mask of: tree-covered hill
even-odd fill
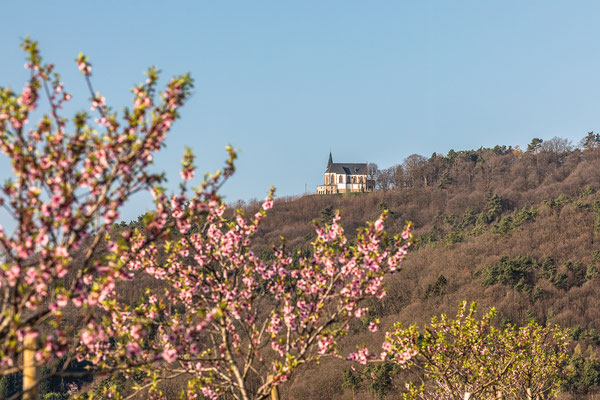
[[[413,154],[400,164],[377,172],[378,191],[371,193],[316,195],[278,199],[252,241],[254,253],[264,258],[273,257],[270,248],[285,238],[286,247],[308,255],[315,237],[313,222],[329,223],[338,209],[341,213],[343,226],[351,241],[357,229],[387,211],[386,229],[395,234],[408,222],[414,222],[416,243],[404,263],[403,269],[385,281],[388,293],[383,299],[365,304],[373,311],[360,323],[353,323],[349,334],[342,342],[343,355],[364,344],[377,351],[385,333],[395,322],[423,324],[442,312],[453,316],[460,301],[477,301],[481,316],[492,306],[498,310],[496,325],[523,325],[532,320],[547,327],[555,324],[571,329],[573,357],[563,385],[563,399],[581,399],[600,392],[600,192],[600,136],[590,132],[576,148],[564,139],[533,139],[527,150],[503,146],[437,154],[427,158]],[[281,399],[340,399],[373,398],[401,399],[406,379],[416,380],[414,370],[406,371],[390,363],[361,367],[339,359],[324,359],[318,365],[300,369],[299,373],[281,386]],[[118,285],[119,298],[128,304],[134,304],[155,281],[139,273],[134,282]],[[119,381],[97,379],[86,386],[97,392],[110,383],[121,385],[126,392],[133,383],[118,375]],[[175,397],[186,384],[185,380],[174,380],[163,384],[162,391]],[[238,205],[250,216],[262,205],[257,202]],[[113,227],[117,231],[124,226],[144,226],[144,217],[129,224],[122,223]],[[382,322],[380,331],[374,334],[367,329],[376,318]],[[80,316],[75,312],[66,314],[65,323],[76,324]],[[0,389],[8,391],[10,382],[6,378],[0,382]],[[102,242],[96,252],[105,254],[108,250]]]
[[[433,154],[430,158],[414,155],[407,158],[402,164],[380,171],[377,178],[379,190],[375,193],[313,196],[278,201],[258,234],[255,250],[260,254],[284,237],[288,246],[305,252],[314,236],[312,221],[328,222],[336,209],[341,211],[344,228],[350,233],[385,210],[389,211],[388,228],[393,231],[400,229],[406,220],[414,221],[417,244],[405,262],[403,270],[387,282],[388,296],[371,306],[383,323],[383,331],[399,320],[406,324],[423,323],[442,312],[452,315],[461,300],[478,301],[481,311],[493,306],[498,309],[497,324],[524,324],[529,320],[571,328],[573,338],[577,340],[569,380],[564,383],[565,393],[581,399],[587,393],[600,392],[600,276],[600,136],[590,132],[576,148],[564,139],[533,139],[527,150],[503,146],[464,151],[451,151],[446,155]],[[350,398],[357,393],[367,393],[373,382],[363,382],[353,390],[348,390],[348,365],[341,361],[330,361],[305,372],[285,388],[285,398]],[[373,346],[381,337],[368,335],[366,325],[356,327],[346,342],[348,348],[367,343]],[[396,371],[386,398],[399,398],[403,374]],[[251,211],[255,204],[245,206]]]

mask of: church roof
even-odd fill
[[[331,173],[353,175],[367,175],[367,163],[332,163],[327,166],[325,173]]]
[[[351,175],[367,175],[368,173],[367,163],[333,163],[332,155],[330,151],[327,167],[325,173],[331,173]]]

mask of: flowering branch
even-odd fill
[[[169,196],[160,191],[155,191],[156,211],[148,217],[145,232],[139,228],[124,233],[120,253],[136,255],[126,266],[132,271],[148,274],[163,283],[164,293],[148,290],[139,305],[133,308],[111,300],[105,305],[111,316],[110,321],[97,321],[87,326],[82,351],[95,354],[92,359],[101,369],[133,360],[150,380],[184,369],[189,376],[188,394],[200,393],[210,399],[226,393],[240,399],[262,399],[270,396],[271,388],[288,379],[298,366],[316,361],[325,356],[338,355],[337,341],[347,333],[350,320],[362,317],[368,310],[360,305],[368,297],[384,297],[383,277],[398,270],[411,242],[410,226],[393,238],[384,231],[385,214],[357,234],[355,246],[346,239],[338,213],[330,226],[315,226],[317,237],[312,244],[312,256],[291,255],[283,244],[273,249],[271,261],[260,260],[251,250],[252,238],[273,203],[273,190],[257,213],[248,219],[239,209],[231,217],[216,191],[223,179],[221,173],[207,178],[188,198],[185,183],[180,194]],[[173,229],[165,230],[164,240],[141,250],[140,245],[148,232],[163,228],[169,219],[174,221]],[[183,177],[189,176],[190,154],[184,158]]]
[[[78,113],[70,125],[59,113],[64,103],[71,99],[52,64],[44,64],[39,53],[37,42],[25,38],[23,45],[27,58],[26,68],[31,71],[30,79],[20,95],[7,88],[0,88],[0,149],[11,161],[14,177],[3,185],[0,203],[16,221],[14,232],[7,232],[0,226],[0,245],[2,249],[0,266],[0,376],[22,369],[21,358],[23,338],[29,335],[37,336],[40,343],[35,360],[40,366],[54,357],[62,357],[74,348],[71,342],[79,340],[79,326],[70,327],[62,323],[65,307],[75,307],[85,322],[95,319],[99,302],[108,295],[125,272],[120,266],[112,262],[110,255],[99,254],[97,250],[119,215],[118,210],[134,192],[148,190],[163,180],[163,175],[147,172],[154,153],[162,147],[165,136],[190,92],[192,81],[188,75],[179,76],[169,82],[160,102],[154,105],[157,71],[150,69],[146,83],[137,87],[133,110],[126,113],[123,123],[117,122],[117,115],[105,107],[103,98],[92,94],[92,109],[100,110],[100,117],[92,124],[87,113]],[[36,125],[29,128],[29,114],[38,107],[42,88],[50,106],[50,114],[44,114]],[[77,61],[88,82],[92,67],[82,54]],[[97,127],[105,128],[105,133],[99,134]]]

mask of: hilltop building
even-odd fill
[[[369,177],[368,168],[368,163],[334,163],[330,151],[327,167],[323,179],[323,185],[317,186],[317,194],[328,194],[354,192],[369,192],[374,190],[375,184],[374,180]]]

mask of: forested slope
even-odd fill
[[[362,194],[307,196],[291,201],[278,201],[258,234],[256,250],[260,253],[285,236],[287,246],[306,252],[313,235],[312,220],[328,221],[336,210],[340,210],[344,227],[350,233],[385,210],[389,211],[388,228],[393,231],[399,229],[407,219],[414,222],[417,244],[405,262],[403,270],[387,282],[388,296],[380,302],[371,304],[375,312],[370,318],[381,317],[384,330],[400,319],[405,324],[427,322],[431,316],[444,312],[453,315],[460,300],[477,301],[483,311],[494,305],[498,310],[497,324],[523,324],[532,319],[543,324],[556,324],[572,328],[572,335],[578,342],[568,381],[564,383],[565,391],[578,398],[598,390],[600,382],[600,363],[598,359],[600,340],[600,152],[598,135],[590,133],[576,149],[565,140],[557,138],[544,142],[535,138],[526,151],[505,146],[437,155],[427,159],[413,154],[403,164],[378,172],[378,192]],[[357,393],[387,394],[387,398],[399,398],[403,372],[385,371],[395,377],[391,382],[363,382],[351,391],[347,370],[350,366],[342,361],[331,361],[305,372],[284,388],[285,398],[350,398]],[[356,327],[347,341],[348,349],[365,343],[374,346],[383,337],[367,334],[366,325]],[[381,371],[370,374],[377,380],[378,375]]]
[[[571,329],[573,358],[568,371],[569,378],[563,382],[564,399],[583,399],[600,391],[600,136],[590,132],[576,148],[564,139],[533,140],[526,150],[503,146],[437,154],[427,158],[412,154],[401,164],[377,172],[377,192],[333,195],[315,195],[278,199],[254,237],[253,251],[263,258],[273,257],[270,249],[284,238],[287,247],[307,255],[315,238],[314,222],[329,223],[337,209],[341,212],[344,229],[352,240],[357,229],[387,210],[386,228],[394,234],[403,228],[406,221],[413,221],[416,244],[409,253],[402,270],[386,281],[388,296],[366,305],[373,310],[361,323],[355,323],[342,343],[344,355],[365,344],[377,351],[383,340],[383,334],[396,322],[425,324],[432,316],[445,313],[453,317],[460,301],[478,301],[480,315],[493,306],[498,310],[496,325],[512,324],[523,325],[532,319],[543,325],[557,324]],[[403,370],[391,364],[373,364],[359,380],[356,371],[366,368],[340,359],[326,359],[318,365],[303,368],[281,387],[281,399],[333,399],[374,398],[401,399],[406,378],[414,380],[416,372]],[[151,278],[138,274],[135,285],[120,285],[118,290],[123,301],[131,305],[144,295],[145,287],[157,284]],[[78,382],[98,393],[108,384],[122,385],[126,392],[133,383],[119,375],[108,379],[97,378],[93,383]],[[162,388],[169,399],[177,396],[186,385],[184,378],[168,383]],[[257,210],[261,203],[239,204],[249,216]],[[381,321],[381,330],[374,334],[367,329],[375,317]],[[65,323],[76,324],[80,315],[67,313]],[[128,226],[144,225],[142,217]],[[0,384],[0,388],[11,386],[5,378]],[[102,244],[97,252],[109,251]]]

